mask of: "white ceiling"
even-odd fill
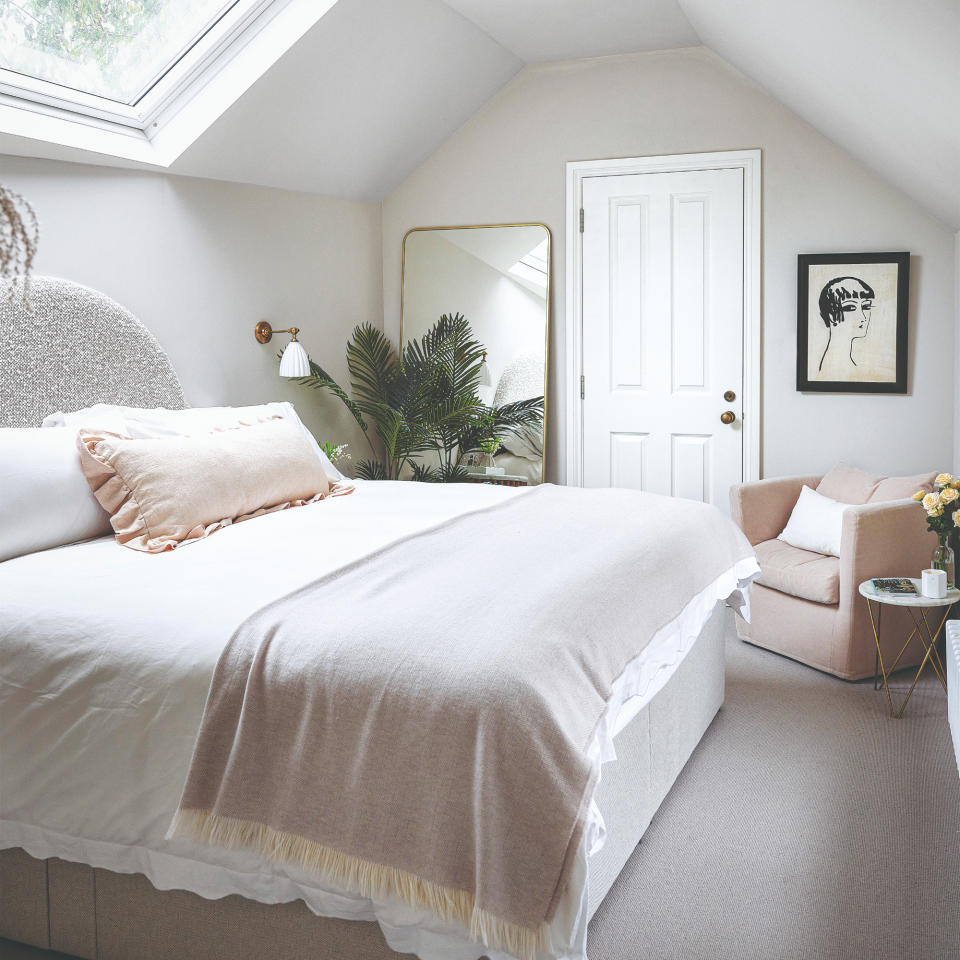
[[[679,0],[702,42],[829,138],[913,198],[944,223],[960,231],[960,0],[804,0],[803,4],[779,0]]]
[[[330,11],[171,165],[171,172],[359,199],[382,200],[527,63],[705,44],[844,149],[921,204],[941,221],[960,231],[960,0],[676,0],[338,0]],[[122,166],[136,164],[71,148],[58,148],[0,132],[0,151]]]
[[[520,59],[439,0],[341,0],[259,81],[214,123],[170,168],[177,173],[251,183],[350,198],[378,200],[387,195],[524,65]]]
[[[562,60],[697,45],[700,41],[676,0],[606,0],[591,2],[580,0],[446,0],[447,4],[484,29],[492,37],[527,63]]]

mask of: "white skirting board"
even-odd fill
[[[958,766],[960,771],[960,620],[950,620],[946,626],[946,667],[948,690],[948,714]]]

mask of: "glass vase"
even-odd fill
[[[945,571],[947,576],[947,589],[953,589],[956,583],[955,570],[955,554],[949,543],[948,535],[940,535],[938,547],[933,552],[931,563],[931,568]]]

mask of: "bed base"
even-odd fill
[[[182,890],[157,891],[142,874],[121,874],[59,859],[37,860],[19,848],[0,851],[0,937],[93,960],[253,960],[267,956],[274,960],[392,960],[401,956],[388,947],[377,923],[317,917],[301,902],[266,905],[235,895],[212,901]],[[722,703],[724,692],[724,637],[728,613],[720,603],[689,653],[667,684],[615,739],[618,762],[605,767],[596,798],[607,823],[607,844],[591,859],[589,901],[591,917],[609,890]]]

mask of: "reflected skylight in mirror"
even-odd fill
[[[522,257],[509,269],[509,273],[526,282],[542,289],[546,289],[548,285],[549,255],[549,240],[545,238]]]
[[[0,67],[28,77],[133,106],[228,13],[236,8],[253,8],[258,0],[72,0],[0,0]]]

